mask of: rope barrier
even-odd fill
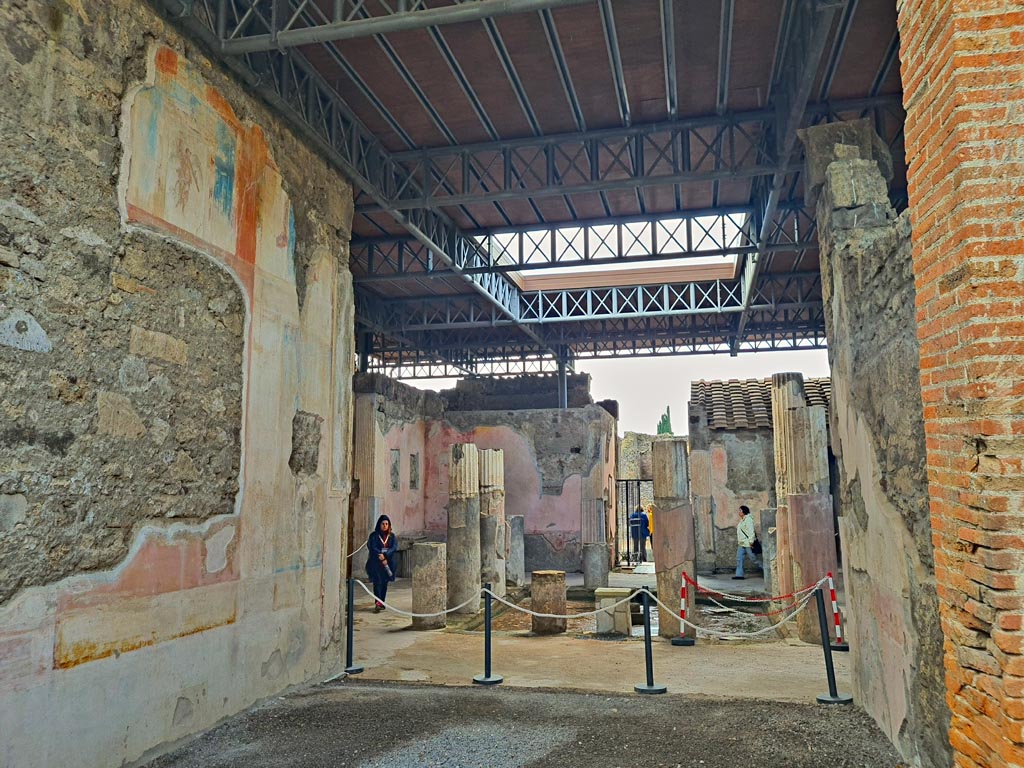
[[[354,551],[347,555],[347,558],[351,558],[367,546],[365,540],[362,545]]]
[[[618,606],[630,601],[635,596],[645,590],[638,589],[628,596],[611,605],[591,611],[575,614],[552,614],[535,612],[508,601],[489,590],[484,589],[483,592],[488,593],[497,601],[509,607],[532,616],[540,618],[571,619],[595,616],[601,613],[611,611]]]
[[[784,613],[797,605],[799,601],[795,601],[780,609],[766,612],[757,612],[740,610],[723,604],[711,597],[706,598],[716,606],[731,613],[737,613],[750,616],[764,617],[778,615]]]
[[[421,614],[405,611],[378,600],[386,609],[403,616],[414,618],[430,618],[455,612],[486,595],[508,607],[531,616],[540,618],[569,619],[584,618],[612,611],[619,606],[631,601],[638,595],[646,593],[654,603],[671,615],[675,613],[675,609],[663,602],[650,590],[642,588],[634,590],[630,595],[610,605],[590,611],[574,614],[556,614],[536,612],[513,603],[496,594],[490,589],[482,588],[479,594],[458,605],[440,612]],[[681,615],[680,620],[681,624],[715,637],[755,637],[769,633],[791,620],[806,608],[814,594],[813,590],[828,582],[827,575],[815,584],[796,593],[799,594],[810,591],[803,599],[781,610],[765,613],[751,613],[731,609],[727,606],[720,607],[750,616],[763,617],[777,615],[793,608],[780,622],[752,632],[719,631],[694,624]],[[371,589],[358,579],[353,579],[369,596],[377,600]],[[687,577],[687,582],[694,583]]]
[[[702,627],[685,620],[685,625],[709,635],[719,637],[754,637],[771,632],[789,621],[805,609],[810,601],[815,596],[813,591],[803,598],[795,610],[789,613],[782,621],[764,628],[749,633],[720,631]],[[641,591],[647,591],[655,603],[670,614],[674,613],[673,609],[661,601],[647,590]],[[827,577],[823,578],[811,588],[815,589],[827,581]]]
[[[723,598],[732,600],[738,602],[746,602],[755,603],[779,601],[797,597],[813,591],[821,583],[810,585],[791,593],[777,596],[760,597],[756,597],[736,595],[706,588],[701,586],[687,574],[684,571],[684,577],[688,583],[695,587],[699,593],[718,595]]]
[[[422,614],[404,611],[388,604],[384,601],[379,600],[373,593],[364,583],[357,579],[353,579],[367,594],[382,605],[387,609],[401,615],[413,618],[432,618],[454,612],[460,610],[474,601],[481,599],[479,594],[454,607],[439,612]]]

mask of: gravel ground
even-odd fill
[[[614,696],[568,692],[542,692],[498,687],[484,689],[362,682],[350,679],[274,699],[239,715],[183,747],[150,763],[148,768],[327,768],[410,768],[422,766],[448,766],[452,768],[584,768],[644,766],[678,768],[735,768],[739,766],[783,766],[790,768],[892,768],[903,766],[891,745],[864,712],[857,708],[756,701],[729,701],[683,696]]]

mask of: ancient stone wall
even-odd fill
[[[904,0],[898,3],[901,71],[905,91],[909,205],[913,219],[913,258],[931,527],[944,647],[947,698],[953,714],[950,735],[957,765],[996,768],[1020,764],[1024,745],[1024,587],[1020,568],[1024,553],[1024,440],[1024,412],[1020,406],[1024,364],[1021,346],[1021,308],[1024,297],[1024,146],[1020,105],[1024,102],[1024,41],[1020,3],[989,0]]]
[[[254,100],[180,38],[144,4],[120,0],[90,5],[29,0],[0,5],[0,458],[0,709],[6,713],[0,763],[19,766],[120,764],[208,726],[258,699],[336,669],[341,648],[340,551],[348,503],[352,302],[346,258],[352,207],[349,186]],[[95,702],[116,674],[118,695]],[[55,722],[76,723],[73,730],[53,728]]]
[[[949,716],[944,695],[941,642],[928,511],[925,448],[914,314],[915,291],[911,270],[909,214],[897,218],[889,205],[885,181],[870,142],[869,123],[811,128],[805,140],[821,171],[810,178],[822,188],[817,210],[832,383],[832,441],[839,468],[840,523],[855,699],[868,710],[912,764],[935,768],[951,764],[946,732]]]
[[[439,394],[446,402],[448,411],[516,410],[521,409],[558,408],[558,379],[556,375],[541,376],[528,375],[519,377],[483,377],[458,380],[455,389],[443,390]],[[593,403],[590,393],[590,374],[581,373],[567,375],[568,407],[579,408]]]

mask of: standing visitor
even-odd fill
[[[749,508],[745,505],[741,505],[739,509],[740,513],[740,520],[737,526],[737,540],[738,544],[736,560],[737,564],[734,579],[745,579],[744,572],[744,565],[745,557],[749,556],[760,570],[762,564],[752,550],[756,537],[754,530],[754,524]]]
[[[367,541],[368,557],[366,568],[368,576],[372,582],[376,600],[374,610],[375,614],[383,610],[387,592],[388,583],[395,580],[394,570],[395,566],[394,558],[397,550],[397,538],[391,528],[391,521],[387,515],[381,515],[378,519],[374,530],[370,535]]]
[[[641,507],[637,506],[634,512],[630,515],[629,522],[630,536],[634,546],[634,550],[639,554],[639,562],[646,562],[646,542],[647,538],[650,534],[649,527],[649,520],[646,514],[642,511]]]

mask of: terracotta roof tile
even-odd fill
[[[771,378],[721,381],[696,381],[692,383],[690,401],[703,406],[707,414],[709,428],[725,430],[772,428],[771,389]],[[804,379],[804,393],[808,405],[822,405],[828,410],[830,406],[831,384],[828,377]]]

